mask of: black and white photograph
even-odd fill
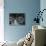
[[[9,16],[9,24],[12,25],[25,25],[25,14],[23,13],[10,13]]]

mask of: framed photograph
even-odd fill
[[[25,25],[25,13],[10,13],[9,16],[9,25]]]

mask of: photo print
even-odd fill
[[[9,25],[25,25],[25,14],[23,13],[10,13],[9,16]]]

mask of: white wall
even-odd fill
[[[4,0],[0,0],[0,42],[4,41],[4,7],[3,9],[4,4]]]

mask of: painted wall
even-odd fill
[[[34,17],[38,16],[35,14],[38,10],[39,12],[40,6],[40,0],[4,0],[4,30],[5,40],[10,41],[17,41],[21,38],[25,36],[30,30],[31,32],[32,26],[32,25],[34,22],[33,21]],[[9,23],[9,13],[25,13],[26,18],[26,22],[25,26],[10,26]]]
[[[40,3],[40,10],[43,11],[41,10],[46,9],[46,0],[41,0]],[[43,16],[44,21],[42,22],[41,20],[40,25],[46,26],[46,11],[44,11],[42,16]]]

